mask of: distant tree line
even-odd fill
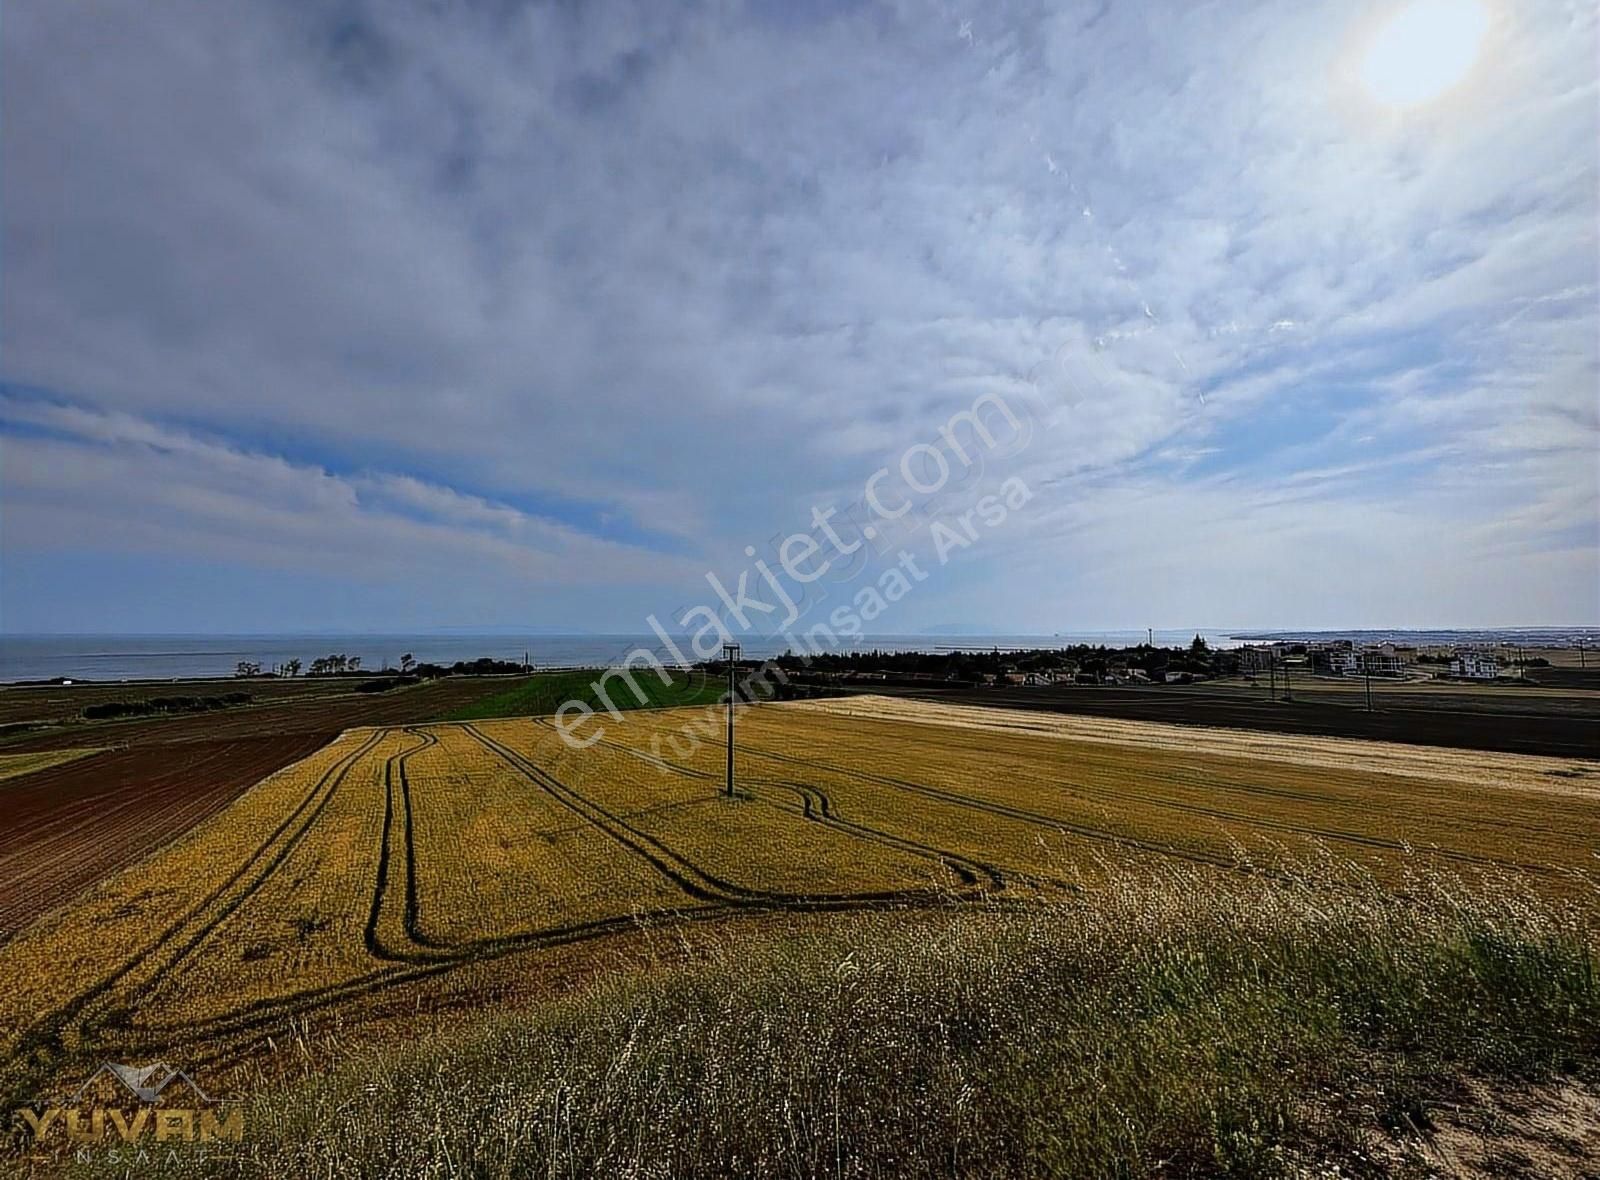
[[[416,663],[411,669],[418,677],[431,678],[455,675],[499,675],[524,673],[529,670],[528,665],[518,661],[501,660],[484,657],[471,661],[457,661],[447,666],[430,663]]]
[[[1230,652],[1213,650],[1199,634],[1187,647],[1162,647],[1145,644],[1122,648],[1083,644],[1060,648],[1001,651],[964,650],[945,652],[898,652],[873,649],[820,653],[804,659],[790,650],[776,660],[786,672],[837,673],[866,673],[934,678],[966,684],[981,684],[987,676],[999,677],[1007,672],[1061,672],[1069,669],[1095,679],[1106,677],[1112,668],[1141,669],[1156,681],[1171,673],[1212,676],[1235,672],[1238,658]]]
[[[317,658],[312,661],[308,674],[312,676],[340,675],[345,674],[357,674],[361,671],[362,656],[350,656],[340,653]]]
[[[231,692],[226,694],[210,696],[182,696],[158,697],[132,701],[108,701],[85,706],[80,712],[84,719],[91,720],[170,713],[192,713],[212,711],[248,704],[253,700],[252,694],[245,692]]]
[[[297,659],[287,660],[268,672],[262,672],[261,663],[243,659],[234,666],[234,675],[240,680],[252,680],[258,676],[299,676],[303,669],[307,676],[390,676],[387,685],[390,689],[402,683],[413,684],[420,680],[433,680],[439,676],[503,676],[528,671],[528,666],[517,660],[498,660],[487,657],[475,660],[457,660],[452,664],[420,664],[410,651],[401,657],[397,676],[391,676],[387,660],[378,672],[362,671],[362,657],[333,652],[330,656],[319,656],[307,665]],[[382,692],[364,683],[356,692]]]
[[[408,685],[419,683],[421,677],[408,673],[399,675],[370,677],[365,679],[355,687],[354,691],[360,693],[377,693]]]
[[[362,657],[337,653],[315,658],[309,666],[308,675],[317,676],[361,674]],[[291,658],[271,672],[264,672],[260,662],[240,661],[236,664],[235,676],[239,678],[251,678],[269,676],[298,677],[304,666],[299,658]],[[408,652],[402,663],[409,662],[411,658]]]

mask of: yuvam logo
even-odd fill
[[[203,1104],[210,1104],[211,1100],[184,1071],[173,1068],[162,1062],[142,1067],[123,1065],[106,1062],[79,1089],[74,1096],[74,1102],[85,1096],[101,1077],[108,1076],[120,1082],[143,1102],[149,1104],[156,1103],[165,1089],[174,1082],[182,1081]]]
[[[55,1135],[78,1147],[109,1143],[136,1144],[148,1136],[158,1143],[243,1141],[244,1111],[238,1107],[219,1114],[217,1101],[208,1096],[188,1074],[161,1061],[143,1067],[104,1062],[64,1104],[49,1104],[41,1110],[21,1108],[16,1113],[32,1132],[35,1143],[42,1144]],[[120,1104],[130,1092],[141,1104],[131,1109]]]

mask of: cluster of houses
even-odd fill
[[[1073,658],[1061,658],[1053,668],[1026,670],[1009,663],[1003,664],[998,672],[980,672],[968,680],[955,673],[941,674],[925,672],[851,670],[839,672],[809,673],[806,678],[834,684],[877,684],[907,686],[956,683],[988,687],[1046,687],[1075,684],[1139,684],[1187,682],[1207,679],[1203,674],[1177,671],[1151,673],[1134,665],[1125,657],[1113,655],[1102,661],[1096,661],[1094,670],[1085,669]]]
[[[1426,648],[1391,643],[1359,644],[1344,640],[1321,643],[1278,643],[1245,646],[1234,651],[1241,672],[1248,674],[1267,674],[1275,668],[1332,676],[1377,676],[1400,679],[1425,666],[1433,674],[1469,680],[1494,680],[1502,674],[1496,654],[1476,649]]]
[[[1188,649],[1159,649],[1147,645],[1119,650],[1081,647],[1070,651],[959,653],[941,657],[909,654],[882,656],[888,666],[827,667],[793,666],[787,672],[800,682],[816,686],[873,685],[915,687],[933,684],[961,687],[1040,688],[1079,684],[1117,685],[1186,684],[1239,674],[1264,678],[1271,676],[1373,677],[1391,680],[1434,677],[1490,682],[1506,675],[1521,675],[1523,660],[1501,661],[1493,649],[1410,645],[1402,643],[1340,640],[1255,643],[1231,649],[1211,649],[1198,637]],[[917,667],[895,667],[893,661],[921,664]]]
[[[1070,684],[1145,685],[1156,683],[1190,683],[1208,680],[1208,673],[1189,667],[1148,669],[1137,666],[1129,657],[1112,654],[1086,668],[1073,659],[1063,659],[1058,667],[1042,670],[1024,671],[1008,666],[998,674],[984,673],[983,683],[990,686],[1035,687]]]
[[[998,674],[986,673],[983,678],[985,684],[1006,686],[1045,687],[1059,684],[1138,683],[1152,683],[1152,678],[1144,669],[1130,666],[1126,661],[1113,656],[1107,662],[1105,674],[1081,670],[1076,661],[1064,660],[1061,666],[1051,669],[1035,671],[1021,671],[1010,667]]]

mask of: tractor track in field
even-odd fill
[[[1549,866],[1379,836],[1264,816],[1245,815],[1232,810],[1145,794],[1136,801],[1141,805],[1168,809],[1250,827],[1401,852],[1421,847],[1446,859],[1481,866],[1548,875],[1552,871]],[[1327,805],[1330,801],[1328,794],[1262,784],[1207,780],[1207,789],[1254,796]],[[1067,780],[1048,784],[1100,802],[1129,803],[1130,797],[1111,788]],[[985,748],[979,740],[951,735],[950,741],[968,750],[981,753]]]
[[[511,749],[484,734],[472,724],[463,726],[469,735],[518,773],[561,805],[600,830],[631,853],[643,860],[688,896],[698,901],[727,903],[730,899],[729,890],[653,839],[644,835],[613,813],[593,803]]]
[[[982,887],[989,891],[998,892],[1007,889],[1008,881],[1003,871],[991,864],[846,819],[836,813],[828,795],[816,787],[790,781],[758,780],[760,785],[780,787],[793,793],[800,799],[802,817],[831,827],[859,839],[893,848],[921,858],[931,860],[955,874],[968,887]]]
[[[1097,828],[1022,808],[977,799],[957,792],[874,773],[833,766],[827,763],[768,750],[747,744],[740,748],[746,754],[784,763],[881,784],[949,804],[1078,836],[1087,839],[1156,854],[1227,868],[1238,867],[1234,858]]]
[[[208,1020],[171,1025],[145,1025],[125,1030],[117,1045],[131,1049],[171,1044],[175,1038],[225,1037],[277,1026],[287,1018],[339,1004],[379,989],[444,973],[463,965],[529,948],[559,946],[634,929],[649,922],[709,916],[726,908],[720,905],[632,914],[521,934],[492,938],[420,955],[394,951],[377,944],[376,925],[388,886],[389,866],[393,858],[394,786],[401,782],[404,801],[404,764],[410,757],[436,744],[437,738],[413,726],[404,730],[425,740],[386,758],[384,839],[379,851],[380,870],[366,928],[368,952],[391,965],[357,978],[289,995],[258,1000]],[[240,905],[261,888],[314,825],[348,771],[394,730],[385,728],[326,772],[291,815],[229,880],[173,927],[184,926],[217,900],[283,832],[327,784],[328,788],[314,811],[279,850],[266,870],[222,911],[212,915],[191,940],[157,972],[151,983],[157,983]],[[97,992],[113,987],[136,962],[132,961],[97,988]],[[413,844],[407,871],[414,882],[415,853]],[[86,1034],[111,1030],[85,1026],[80,1031]]]
[[[0,810],[0,946],[11,941],[29,924],[84,890],[158,850],[225,808],[261,780],[317,752],[349,730],[425,723],[505,688],[506,677],[452,677],[384,693],[285,693],[238,709],[78,723],[52,712],[44,729],[6,741],[7,753],[27,753],[91,746],[98,752],[7,779]],[[31,698],[48,713],[62,702],[27,689],[0,688],[0,702],[13,720],[28,722],[37,714]],[[135,696],[155,689],[146,685],[128,687]],[[104,695],[110,686],[83,689]]]
[[[409,959],[398,955],[390,966],[349,979],[280,996],[257,999],[210,1019],[170,1026],[143,1026],[118,1045],[154,1049],[183,1040],[203,1041],[248,1035],[282,1028],[285,1021],[375,995],[383,990],[449,973],[462,967],[533,949],[552,949],[655,926],[739,916],[748,912],[722,905],[657,910],[617,916],[485,941],[462,953]]]
[[[755,889],[740,886],[702,868],[661,841],[627,823],[622,817],[581,794],[536,764],[467,723],[465,730],[538,786],[572,810],[587,817],[619,843],[637,852],[693,898],[737,905],[753,904],[796,910],[818,910],[866,904],[894,904],[927,895],[926,889],[870,891],[842,894],[814,894]]]
[[[649,929],[736,920],[770,914],[895,909],[911,911],[947,907],[948,898],[929,893],[898,900],[889,907],[879,900],[806,909],[759,903],[720,903],[646,911],[487,940],[466,953],[434,957],[394,966],[341,982],[286,995],[257,1000],[209,1020],[168,1027],[150,1026],[128,1030],[121,1040],[97,1045],[98,1050],[153,1053],[170,1052],[173,1046],[195,1044],[199,1052],[184,1059],[196,1067],[229,1062],[252,1046],[264,1044],[273,1034],[282,1034],[290,1021],[376,998],[386,991],[442,976],[468,965],[484,963],[523,952],[572,946]]]
[[[557,947],[619,934],[650,925],[779,912],[825,912],[871,908],[943,905],[969,891],[953,893],[922,889],[815,895],[744,889],[710,874],[470,724],[462,727],[507,766],[578,816],[586,827],[599,829],[673,882],[695,903],[453,944],[440,944],[419,931],[420,905],[415,899],[415,838],[409,834],[411,819],[406,762],[438,741],[420,726],[405,731],[427,740],[387,757],[383,830],[373,896],[364,933],[367,951],[388,966],[357,978],[284,996],[261,999],[207,1021],[171,1026],[145,1026],[132,1034],[137,1044],[155,1048],[172,1038],[240,1037],[280,1026],[286,1019],[335,1006],[401,984],[439,975],[469,964],[528,950]],[[419,950],[401,950],[384,946],[377,930],[392,888],[396,862],[405,865],[407,905],[403,928]],[[396,835],[398,822],[408,827],[407,836]],[[820,793],[813,806],[828,807]],[[396,854],[409,841],[410,854]]]
[[[438,744],[438,739],[431,731],[408,728],[406,732],[424,739],[424,745],[407,750],[392,763],[400,784],[405,823],[405,901],[403,919],[403,928],[406,935],[414,944],[432,949],[439,946],[420,929],[417,884],[417,860],[414,817],[407,764],[411,756]]]
[[[133,1033],[139,1044],[154,1046],[170,1043],[170,1037],[232,1037],[279,1026],[284,1020],[362,997],[383,988],[442,974],[465,965],[521,951],[565,945],[637,929],[646,924],[698,919],[739,911],[720,898],[706,897],[707,904],[637,913],[449,945],[414,938],[418,913],[415,897],[415,840],[408,836],[411,851],[404,859],[409,902],[403,925],[421,951],[396,950],[383,945],[377,931],[395,860],[395,826],[398,818],[411,827],[406,764],[410,757],[437,744],[437,738],[419,727],[407,727],[405,731],[426,740],[386,758],[384,815],[378,870],[363,939],[369,954],[390,965],[354,979],[288,995],[261,999],[209,1020],[169,1026],[145,1025]],[[497,751],[492,751],[525,778],[523,768]],[[598,826],[593,819],[574,808],[588,826]],[[370,744],[357,753],[359,758],[370,752]],[[781,907],[771,904],[754,908],[773,910]],[[396,807],[396,786],[401,800]]]
[[[1146,851],[1230,867],[1236,864],[1233,859],[1055,819],[1029,810],[972,798],[953,791],[868,772],[835,767],[819,761],[745,745],[745,753],[893,786],[979,810],[1048,825],[1087,838],[1105,840]],[[1555,871],[1550,866],[1512,860],[1435,846],[1270,818],[1250,816],[1222,809],[1158,798],[1143,797],[1135,801],[1141,805],[1172,810],[1257,829],[1289,833],[1311,839],[1351,843],[1400,853],[1420,848],[1435,856],[1476,866],[1550,875]],[[1052,784],[1098,802],[1126,804],[1134,800],[1115,791],[1068,781]]]
[[[116,1045],[115,1049],[153,1053],[168,1052],[174,1045],[193,1044],[198,1050],[184,1060],[196,1068],[234,1062],[238,1056],[284,1032],[289,1022],[380,997],[385,992],[446,975],[465,965],[481,963],[531,950],[561,948],[646,930],[740,919],[771,910],[713,905],[622,915],[540,932],[536,937],[514,936],[504,945],[488,946],[467,956],[441,958],[409,966],[397,966],[341,982],[286,995],[251,1002],[223,1016],[170,1029],[149,1029]]]
[[[395,779],[398,773],[404,783],[404,763],[413,754],[437,744],[437,738],[429,732],[407,728],[404,732],[423,738],[421,744],[389,756],[386,760],[384,774],[384,810],[372,898],[363,936],[366,949],[371,956],[378,960],[405,961],[405,957],[384,947],[378,935],[378,928],[387,891],[392,853],[392,832],[395,816]],[[415,916],[415,857],[409,789],[403,788],[406,838],[406,927],[408,936],[417,941],[410,928]]]
[[[967,891],[953,893],[924,889],[814,895],[748,890],[735,886],[724,895],[713,891],[724,883],[573,789],[509,748],[466,724],[473,737],[508,766],[580,817],[586,827],[598,828],[661,871],[700,904],[629,914],[456,944],[423,943],[414,936],[418,907],[407,904],[406,934],[425,950],[418,954],[384,947],[376,931],[390,890],[393,867],[399,860],[414,883],[415,841],[407,858],[396,857],[396,822],[410,823],[406,764],[412,756],[432,747],[438,740],[420,727],[407,727],[407,732],[426,740],[386,758],[385,811],[379,869],[365,932],[367,950],[392,965],[353,979],[284,996],[260,999],[207,1021],[131,1029],[125,1047],[155,1049],[179,1039],[226,1042],[236,1048],[238,1038],[263,1037],[292,1019],[368,997],[387,989],[448,973],[462,966],[524,951],[570,945],[662,924],[704,921],[779,912],[827,912],[857,909],[943,905]],[[808,800],[799,784],[768,784],[785,786],[802,798],[801,811],[832,812],[826,794],[816,790]],[[882,833],[890,843],[912,849],[917,843]],[[952,858],[936,850],[924,849],[926,856]],[[982,875],[968,871],[961,878],[977,882]]]
[[[844,818],[838,814],[827,794],[817,787],[788,780],[758,778],[744,780],[749,786],[776,788],[795,794],[801,799],[801,816],[855,838],[893,848],[924,859],[932,860],[956,874],[966,886],[975,887],[987,880],[987,888],[997,891],[1006,889],[1007,880],[1003,871],[994,865]],[[636,749],[610,739],[601,738],[595,743],[695,781],[721,782],[719,775]],[[554,729],[548,722],[535,717],[536,727]]]

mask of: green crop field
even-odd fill
[[[539,673],[511,688],[458,709],[447,719],[461,721],[552,714],[564,703],[575,700],[597,711],[606,708],[595,685],[606,673],[596,670]],[[610,674],[603,687],[607,698],[617,710],[701,705],[713,703],[726,691],[726,684],[714,677],[695,672],[670,671],[671,684],[664,684],[654,669],[644,668],[632,671],[632,685],[617,673]]]

